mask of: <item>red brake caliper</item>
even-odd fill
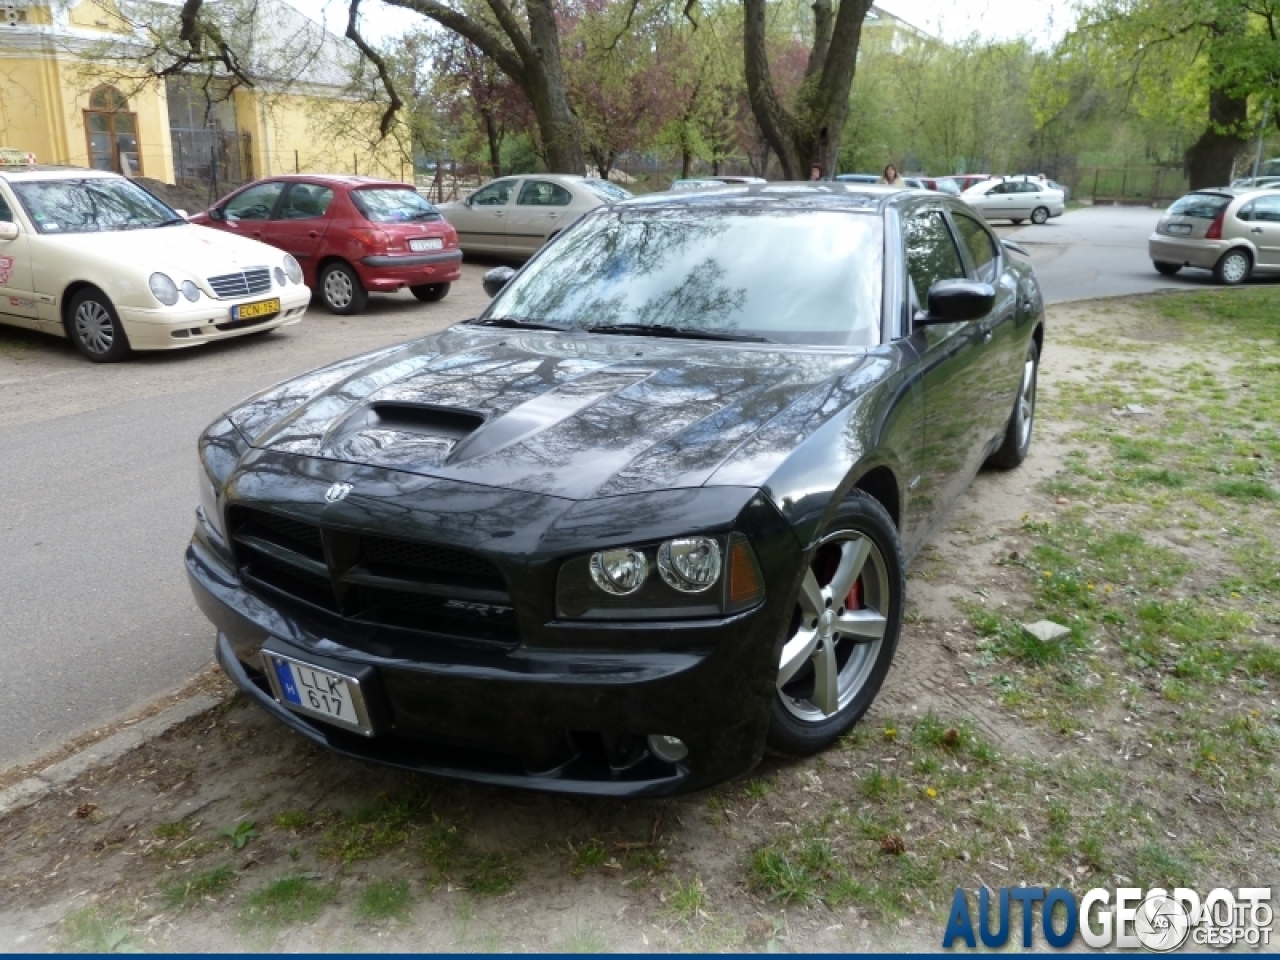
[[[862,582],[860,577],[854,584],[846,597],[845,606],[847,610],[855,610],[862,609],[863,605],[862,600]]]

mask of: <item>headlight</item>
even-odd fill
[[[643,553],[628,547],[622,547],[592,554],[589,567],[592,579],[599,588],[609,594],[616,596],[624,596],[634,593],[643,585],[648,573],[648,563]]]
[[[721,569],[721,556],[719,544],[714,539],[707,537],[686,537],[665,542],[658,548],[657,565],[662,579],[671,587],[684,593],[697,593],[707,590],[718,581]]]
[[[277,285],[282,287],[286,285],[286,277],[284,271],[279,267],[275,267],[273,273]]]
[[[290,281],[296,284],[301,284],[303,281],[303,272],[297,260],[291,255],[286,255],[283,262],[283,271]]]
[[[217,487],[202,462],[198,467],[199,501],[200,510],[209,526],[221,537],[226,539],[222,529]]]
[[[170,306],[177,303],[179,296],[179,291],[173,280],[163,273],[153,273],[149,279],[149,286],[153,294],[162,304]]]
[[[569,558],[562,563],[557,578],[556,610],[558,616],[568,619],[665,620],[721,616],[741,612],[757,605],[765,596],[764,578],[749,541],[743,534],[735,532],[727,535],[683,537],[646,545],[622,546]],[[655,565],[660,576],[647,575]]]
[[[188,280],[183,282],[180,289],[182,294],[188,301],[193,302],[197,301],[201,294],[197,286],[192,281]]]

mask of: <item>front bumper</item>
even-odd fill
[[[495,650],[436,643],[428,635],[411,644],[392,636],[344,635],[340,627],[246,587],[219,536],[202,518],[186,555],[186,567],[197,603],[217,628],[217,658],[229,677],[259,705],[305,737],[343,754],[406,769],[460,779],[566,793],[629,796],[669,795],[705,787],[749,770],[760,760],[769,723],[778,652],[802,555],[796,540],[772,506],[760,506],[774,515],[758,556],[769,591],[762,605],[735,616],[685,621],[564,621],[541,617],[514,649]],[[295,713],[274,700],[267,680],[263,644],[273,651],[348,673],[372,672],[372,683],[362,685],[376,724],[371,738]],[[682,763],[664,763],[643,747],[649,734],[680,737],[690,749]]]
[[[230,300],[218,300],[203,296],[193,304],[181,299],[174,307],[152,309],[116,308],[132,348],[136,350],[164,350],[179,349],[297,323],[301,320],[310,302],[310,289],[304,285],[292,284],[285,288],[275,288],[261,295]],[[267,320],[231,321],[231,307],[278,297],[281,302],[280,311]]]
[[[1222,241],[1198,239],[1194,240],[1182,240],[1153,233],[1148,242],[1150,259],[1154,262],[1164,262],[1204,269],[1213,269],[1222,255],[1232,244],[1228,241]]]
[[[366,256],[359,262],[358,270],[366,289],[384,292],[394,291],[407,287],[455,282],[461,278],[462,251],[456,248],[452,250],[393,256]]]

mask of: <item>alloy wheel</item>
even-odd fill
[[[1249,264],[1247,257],[1239,253],[1233,253],[1224,258],[1222,266],[1222,277],[1228,284],[1235,284],[1243,281],[1248,272]]]
[[[324,293],[326,300],[331,307],[339,310],[347,308],[352,302],[354,292],[351,280],[343,270],[331,270],[326,275],[324,281]]]
[[[852,529],[833,532],[820,544],[802,581],[792,635],[783,646],[777,683],[781,703],[792,716],[815,724],[832,716],[851,703],[869,679],[885,636],[892,595],[886,562],[880,550],[869,537]]]
[[[77,308],[73,317],[76,335],[87,351],[96,355],[103,355],[110,351],[115,341],[116,332],[114,322],[110,314],[103,305],[94,300],[85,300]]]
[[[1037,375],[1035,355],[1029,354],[1024,365],[1024,373],[1020,384],[1017,404],[1018,426],[1018,439],[1019,447],[1025,447],[1029,442],[1034,417]]]

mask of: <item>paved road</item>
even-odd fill
[[[407,294],[374,298],[367,314],[339,319],[314,308],[300,324],[269,334],[186,351],[145,355],[126,365],[98,366],[81,361],[65,341],[0,326],[0,768],[45,751],[68,736],[96,726],[178,686],[213,659],[210,627],[191,599],[181,561],[196,501],[194,441],[202,428],[242,397],[314,366],[428,333],[476,312],[486,300],[479,283],[483,267],[468,265],[451,295],[440,304],[422,305]]]
[[[1211,275],[1208,271],[1186,270],[1171,278],[1156,273],[1147,254],[1147,241],[1162,211],[1147,207],[1087,207],[1071,211],[1040,226],[1032,225],[1011,231],[1001,228],[999,233],[1027,247],[1036,268],[1048,302],[1057,303],[1102,297],[1144,293],[1165,289],[1184,289],[1213,286]]]

